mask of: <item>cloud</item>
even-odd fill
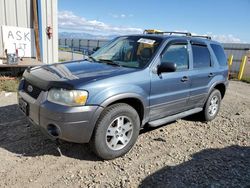
[[[114,18],[119,18],[120,16],[121,15],[114,14],[110,14],[110,16],[112,16]]]
[[[59,29],[84,32],[93,34],[110,35],[117,35],[136,34],[143,33],[143,29],[139,28],[122,26],[118,26],[110,25],[100,21],[96,20],[89,20],[83,17],[78,16],[73,13],[74,12],[68,11],[59,11],[58,14],[58,23]],[[213,32],[208,32],[204,35],[208,35],[212,37],[212,39],[220,42],[227,43],[238,43],[243,42],[238,38],[231,34],[222,34],[220,35],[216,34],[211,33]],[[113,16],[111,17],[124,18],[128,17],[132,17],[135,16],[131,14],[125,15],[127,14],[109,14]],[[193,33],[191,34],[195,34],[197,33]],[[182,30],[177,30],[180,31]]]
[[[245,43],[243,42],[242,42],[240,38],[233,36],[235,35],[229,34],[223,34],[217,35],[219,34],[214,34],[211,32],[205,32],[207,33],[203,34],[200,35],[207,36],[211,36],[212,40],[213,40],[223,43]],[[175,31],[184,32],[188,32],[185,30],[177,30]],[[190,34],[195,35],[199,35],[201,34],[194,33],[193,32]]]
[[[223,43],[242,43],[241,39],[234,36],[235,35],[229,34],[223,34],[217,35],[219,34],[214,34],[211,32],[206,32],[208,33],[204,34],[204,36],[211,36],[212,40],[213,40]],[[192,33],[192,35],[199,35],[196,33]]]
[[[117,35],[133,34],[142,33],[144,29],[139,28],[120,26],[113,26],[97,20],[87,20],[86,18],[75,15],[73,12],[69,11],[59,11],[58,14],[58,23],[59,29],[71,30],[97,34],[108,35],[119,34]],[[120,15],[122,17],[126,17],[125,13]]]
[[[116,18],[130,18],[134,16],[133,14],[111,14],[113,13],[109,14],[111,17]]]
[[[223,43],[242,43],[241,39],[238,38],[232,35],[233,34],[218,35],[211,34],[212,39]]]

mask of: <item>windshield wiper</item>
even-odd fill
[[[93,62],[97,62],[97,61],[94,57],[90,56],[89,56],[85,59],[90,60]]]
[[[104,63],[116,66],[122,66],[120,64],[112,60],[106,59],[99,59],[98,61],[104,62]]]

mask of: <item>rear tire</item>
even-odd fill
[[[118,103],[108,107],[101,115],[97,122],[95,130],[92,138],[90,143],[92,148],[96,155],[103,159],[113,159],[122,156],[128,152],[132,147],[135,143],[139,134],[140,126],[140,120],[139,116],[137,112],[134,108],[127,104],[123,103]]]
[[[202,113],[203,115],[204,120],[206,121],[210,121],[214,119],[218,113],[220,108],[221,100],[221,94],[219,90],[215,89],[211,92],[211,93],[206,102]]]

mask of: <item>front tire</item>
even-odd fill
[[[139,116],[137,112],[134,108],[127,104],[123,103],[118,103],[108,107],[101,115],[97,122],[95,131],[93,136],[91,140],[91,146],[96,155],[104,159],[113,159],[122,156],[128,152],[132,147],[135,143],[139,134],[140,126],[140,120]]]
[[[214,119],[218,113],[220,108],[221,100],[221,94],[219,90],[215,89],[211,92],[211,93],[206,102],[205,107],[204,105],[203,116],[205,121],[210,121]]]

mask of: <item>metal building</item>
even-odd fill
[[[12,39],[16,40],[25,38],[25,32],[23,37],[22,32],[28,29],[31,31],[31,36],[26,38],[27,40],[29,39],[31,44],[30,53],[25,53],[31,55],[24,56],[26,60],[35,58],[43,63],[53,63],[58,61],[58,34],[57,11],[57,0],[0,0],[0,57],[3,61],[6,57],[6,50],[8,46],[6,40],[6,35]],[[6,30],[10,33],[5,34]],[[34,61],[30,61],[31,63]]]
[[[233,62],[232,71],[238,71],[242,60],[242,57],[249,54],[250,46],[250,44],[242,43],[223,43],[223,45],[225,52],[228,58],[231,55],[233,55]]]

